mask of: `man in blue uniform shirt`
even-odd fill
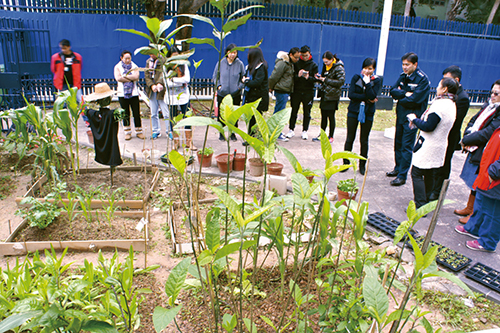
[[[416,136],[417,128],[410,128],[407,115],[413,113],[419,118],[427,108],[430,89],[429,81],[427,75],[418,68],[418,56],[411,52],[406,54],[401,58],[403,71],[396,82],[391,88],[391,96],[398,101],[396,109],[397,116],[396,121],[396,128],[394,144],[395,160],[395,166],[393,170],[385,174],[389,177],[397,177],[389,183],[393,186],[400,186],[406,183],[407,174],[411,164],[413,149]]]

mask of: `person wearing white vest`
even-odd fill
[[[434,172],[444,165],[447,146],[448,136],[456,118],[456,109],[455,98],[458,88],[456,81],[450,78],[443,78],[440,82],[436,90],[437,94],[430,107],[419,119],[415,114],[409,114],[407,117],[410,122],[410,127],[417,127],[420,131],[413,150],[412,168],[411,172],[413,187],[414,199],[417,209],[429,202],[429,198],[433,191],[434,187]]]

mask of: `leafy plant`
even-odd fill
[[[47,201],[41,201],[33,197],[29,196],[30,197],[23,198],[20,203],[22,205],[29,205],[30,207],[26,209],[20,209],[16,211],[16,215],[22,216],[22,217],[27,219],[31,227],[37,227],[40,229],[44,229],[54,221],[61,213],[61,209],[52,203]]]
[[[356,179],[351,178],[349,179],[341,180],[337,181],[337,188],[342,191],[350,193],[355,192],[360,188],[355,180]]]
[[[199,151],[199,153],[200,155],[209,156],[209,155],[214,153],[214,149],[211,147],[205,147],[205,148]]]

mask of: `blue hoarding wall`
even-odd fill
[[[401,55],[412,50],[419,55],[419,66],[429,76],[432,86],[437,86],[443,69],[452,64],[459,65],[463,70],[462,84],[468,89],[488,89],[495,80],[500,79],[500,62],[496,61],[496,55],[500,53],[500,40],[449,36],[438,34],[398,31],[390,30],[384,84],[392,85],[401,72]],[[287,51],[292,47],[306,44],[311,47],[313,58],[322,67],[321,55],[328,50],[338,54],[345,64],[347,81],[361,70],[361,64],[364,58],[377,56],[379,35],[380,31],[376,29],[307,23],[264,21],[251,21],[231,33],[224,42],[223,48],[230,43],[235,43],[239,46],[251,45],[263,39],[261,47],[269,64],[271,74],[277,51]],[[86,78],[113,78],[113,67],[119,60],[119,55],[123,49],[133,50],[147,44],[147,39],[131,34],[115,30],[119,28],[130,28],[146,32],[146,26],[141,17],[130,15],[66,14],[11,12],[1,11],[0,16],[19,17],[25,19],[35,19],[48,20],[51,33],[52,52],[58,52],[58,41],[64,38],[69,39],[72,43],[73,50],[82,54],[84,63],[82,75]],[[219,55],[210,45],[194,45],[196,51],[192,59],[196,61],[204,59],[196,74],[196,78],[210,78]],[[193,36],[213,38],[212,27],[208,24],[194,21]],[[139,66],[144,66],[147,57],[143,55],[136,55],[133,59]],[[247,52],[241,52],[239,56],[246,65]]]

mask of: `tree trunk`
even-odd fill
[[[500,0],[496,0],[493,6],[488,19],[486,23],[487,24],[491,24],[493,20],[498,8],[500,4]]]
[[[195,14],[204,4],[208,2],[208,0],[179,0],[178,14]],[[186,28],[182,29],[176,34],[176,39],[179,40],[191,38],[192,34],[192,30],[191,26]],[[182,17],[177,18],[177,28],[185,24],[192,24],[193,22],[192,18]],[[189,50],[189,46],[187,43],[183,43],[183,51]]]
[[[147,15],[150,19],[155,17],[159,19],[160,20],[164,20],[165,10],[166,6],[166,2],[164,1],[161,2],[156,0],[154,1],[150,1],[146,2],[145,7],[146,7]]]

